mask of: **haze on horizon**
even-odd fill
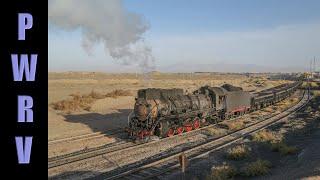
[[[101,12],[91,12],[89,8],[81,7],[89,12],[83,12],[84,15],[89,14],[92,19],[84,21],[78,20],[71,29],[63,20],[68,19],[73,20],[83,16],[81,12],[74,11],[63,4],[59,4],[50,9],[50,3],[56,0],[49,0],[49,67],[49,71],[88,71],[111,72],[132,72],[141,71],[141,66],[145,66],[149,69],[170,72],[214,71],[251,72],[277,72],[281,71],[288,72],[308,70],[310,61],[315,56],[317,60],[318,70],[320,70],[320,1],[316,0],[301,1],[297,0],[284,0],[280,1],[274,0],[265,1],[245,0],[241,1],[233,0],[222,1],[218,0],[191,0],[187,2],[181,0],[169,1],[171,0],[153,1],[144,0],[138,1],[125,0],[121,1],[106,1],[100,0],[90,1],[92,9],[101,6],[110,11],[104,13],[104,8],[100,8]],[[139,61],[140,56],[135,56],[137,63],[130,63],[129,56],[122,56],[118,59],[119,45],[131,45],[137,43],[143,43],[142,50],[147,50],[148,57],[151,61]],[[131,12],[137,16],[137,26],[131,26],[130,22],[127,29],[132,31],[119,33],[108,26],[112,20],[117,19],[119,15],[126,15]],[[83,37],[86,32],[82,27],[78,26],[78,22],[87,22],[95,28],[103,28],[110,31],[110,37],[108,34],[94,37],[89,35],[90,54],[83,46]],[[59,17],[63,22],[57,25],[50,21],[55,19],[53,10],[58,13],[67,12]],[[107,43],[98,38],[106,38]],[[119,61],[122,57],[126,57],[125,61]],[[129,37],[128,41],[122,38]],[[94,24],[96,18],[98,24]],[[138,21],[140,18],[143,22]],[[114,5],[115,9],[111,9]]]

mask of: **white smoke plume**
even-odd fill
[[[49,23],[64,30],[81,30],[83,35],[82,44],[83,47],[89,55],[96,44],[103,43],[106,51],[115,59],[125,64],[137,64],[140,66],[143,73],[151,71],[154,67],[154,58],[152,55],[152,49],[144,42],[143,35],[149,29],[149,25],[142,16],[126,10],[123,5],[121,0],[49,0],[48,13]]]

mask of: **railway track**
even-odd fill
[[[103,151],[103,153],[115,151],[119,149],[120,148],[124,148],[129,146],[133,143],[130,143],[118,137],[117,137],[115,142],[108,144],[96,147],[83,149],[70,153],[60,155],[48,158],[48,169],[66,164],[92,157],[91,153],[92,154],[95,153],[99,155],[99,152]],[[49,149],[51,145],[52,146],[60,145],[65,143],[66,144],[73,143],[81,141],[86,141],[106,136],[123,134],[124,137],[126,133],[123,128],[119,128],[117,129],[111,130],[103,132],[86,134],[72,137],[59,139],[50,141],[48,143]],[[102,150],[105,149],[108,148],[107,152]]]
[[[69,142],[73,142],[78,141],[91,139],[101,137],[108,135],[112,135],[116,134],[123,133],[124,129],[119,127],[112,130],[103,131],[103,132],[90,133],[76,136],[64,138],[51,140],[48,141],[48,145],[53,145],[61,143]]]
[[[147,145],[145,144],[151,145],[160,141],[163,141],[174,138],[182,135],[175,135],[177,136],[170,137],[163,139],[161,139],[158,141],[134,143],[129,141],[123,140],[119,140],[113,143],[108,144],[101,146],[82,150],[66,154],[48,158],[48,169],[49,169],[61,166],[75,162],[94,157],[108,153],[111,153],[116,151],[127,150],[134,147],[136,148],[141,147]],[[190,132],[186,132],[182,134],[184,136],[189,135],[187,136],[192,136],[198,133],[202,133],[201,131],[205,130],[208,128],[213,127],[219,125],[217,124],[212,124],[192,131]],[[240,116],[240,117],[235,118],[228,120],[224,121],[226,122],[229,121],[233,121],[240,118],[244,118]],[[259,120],[267,118],[271,115],[267,116],[263,116],[257,118],[261,119]]]
[[[176,169],[179,168],[178,156],[183,152],[188,157],[189,161],[193,161],[200,158],[205,156],[215,151],[227,146],[240,140],[256,132],[266,128],[272,125],[280,122],[295,112],[299,110],[305,106],[309,100],[308,96],[305,92],[303,96],[297,104],[290,108],[284,111],[265,120],[259,121],[237,131],[232,132],[218,138],[209,139],[201,144],[193,146],[188,147],[180,151],[174,151],[158,155],[147,159],[142,162],[138,162],[122,168],[118,168],[113,171],[103,173],[95,177],[89,179],[150,179]]]
[[[122,140],[116,142],[97,147],[93,148],[87,149],[82,150],[67,154],[54,157],[50,158],[48,158],[48,169],[49,169],[60,166],[79,161],[93,157],[101,155],[106,153],[110,153],[119,150],[135,146],[138,145],[132,142],[129,142]]]
[[[121,140],[112,143],[97,147],[78,151],[72,153],[61,155],[54,157],[48,158],[48,169],[49,169],[60,166],[90,158],[98,156],[103,154],[110,153],[117,151],[124,151],[131,150],[128,148],[132,148],[134,147],[136,148],[141,147],[147,145],[151,145],[160,141],[163,141],[174,138],[182,135],[175,135],[177,136],[169,137],[164,139],[160,139],[159,141],[144,142],[134,143],[129,141]],[[192,136],[197,133],[208,128],[212,127],[217,125],[218,124],[213,124],[208,126],[207,126],[182,134],[183,135],[187,135]],[[232,121],[236,119],[238,118],[235,118],[235,119],[231,119],[227,121]],[[237,117],[240,118],[242,117]]]
[[[109,144],[95,148],[88,149],[83,151],[80,151],[73,153],[52,158],[49,159],[48,167],[48,171],[51,169],[60,168],[64,168],[64,165],[68,166],[69,164],[73,164],[77,162],[81,164],[82,160],[84,160],[100,156],[106,156],[110,157],[121,154],[125,154],[129,152],[133,152],[143,148],[143,147],[150,146],[162,143],[171,140],[180,136],[192,137],[201,134],[205,134],[206,129],[212,127],[219,125],[220,124],[213,124],[190,132],[175,136],[146,143],[135,144],[135,143],[124,141],[124,140],[110,144]],[[128,168],[134,166],[133,168],[138,167],[134,162],[133,165],[125,166],[126,168],[110,167],[109,169],[110,173],[107,173],[108,175],[113,174],[120,174]],[[259,122],[272,117],[274,115],[270,114],[271,115],[256,117],[255,121]],[[154,160],[160,159],[158,158],[163,159],[163,157],[157,156],[150,158]],[[191,148],[194,147],[199,146],[199,143],[189,147]],[[208,139],[209,142],[215,139]],[[233,121],[236,119],[228,120],[229,121]],[[236,118],[243,118],[243,116]],[[68,169],[68,167],[65,168]],[[238,132],[233,132],[236,133]],[[185,150],[187,149],[182,149]],[[174,152],[177,153],[179,152]]]

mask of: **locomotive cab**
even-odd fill
[[[223,111],[221,110],[225,109],[226,91],[224,88],[220,87],[216,87],[204,86],[205,87],[201,87],[198,91],[197,89],[197,93],[201,94],[205,94],[209,96],[210,96],[211,100],[213,104],[213,107],[218,111]]]

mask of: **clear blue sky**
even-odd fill
[[[309,59],[316,55],[320,60],[320,0],[266,0],[262,1],[256,0],[159,0],[124,0],[123,4],[128,11],[140,14],[149,22],[150,28],[144,35],[146,42],[152,47],[157,67],[163,67],[186,62],[202,64],[209,64],[223,62],[229,64],[253,64],[272,67],[279,66],[285,66],[300,67],[305,70]],[[67,31],[59,30],[49,27],[49,71],[82,70],[112,71],[116,67],[121,67],[109,55],[104,52],[102,45],[97,47],[93,56],[88,56],[81,47],[81,33],[77,31]],[[123,71],[132,69],[132,67],[122,67]]]
[[[157,0],[125,0],[124,6],[131,11],[139,13],[145,16],[151,23],[152,27],[151,32],[158,34],[184,33],[186,34],[191,33],[219,31],[229,31],[248,30],[264,28],[271,28],[281,25],[307,23],[317,21],[320,19],[320,0],[233,0]]]

